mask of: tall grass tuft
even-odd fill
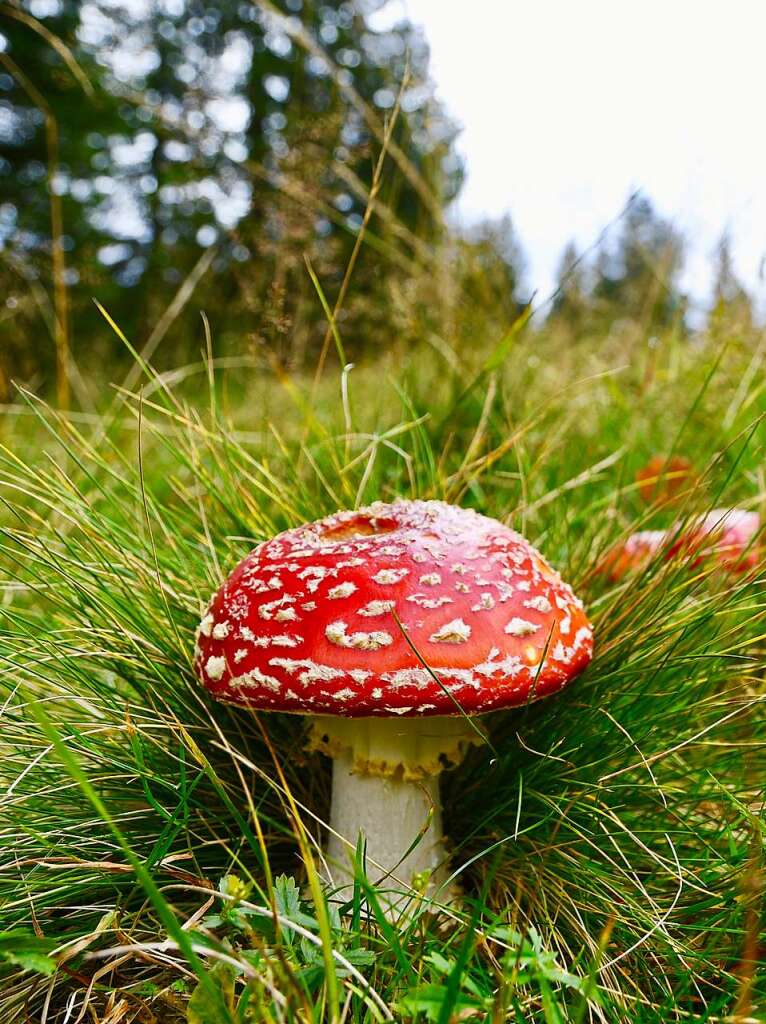
[[[763,568],[727,575],[708,562],[660,560],[616,583],[602,571],[605,554],[632,529],[667,525],[722,505],[763,501],[763,382],[751,377],[747,395],[738,387],[751,353],[733,347],[717,363],[712,342],[661,338],[648,384],[643,353],[610,336],[564,350],[544,332],[518,331],[494,347],[464,353],[397,349],[377,363],[325,376],[315,396],[312,380],[206,361],[165,377],[143,366],[143,386],[94,419],[56,412],[24,393],[0,454],[3,597],[1,615],[0,1021],[7,1022],[238,1021],[616,1021],[760,1020],[766,1010],[760,974],[765,750]],[[266,536],[328,512],[398,495],[456,500],[523,530],[585,598],[597,630],[596,658],[584,677],[557,698],[487,719],[493,747],[475,749],[460,768],[444,775],[445,823],[463,901],[442,914],[427,905],[407,921],[388,921],[361,870],[351,914],[340,919],[321,891],[319,869],[330,769],[319,755],[303,753],[299,718],[215,707],[197,684],[191,667],[194,629],[210,594],[242,555]],[[646,506],[634,475],[652,456],[681,453],[695,465],[694,484]]]

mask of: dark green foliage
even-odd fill
[[[596,264],[596,278],[593,290],[596,311],[607,317],[631,320],[641,325],[647,333],[683,323],[686,300],[679,290],[678,280],[683,260],[683,240],[672,224],[657,213],[650,200],[643,196],[637,196],[630,201],[619,226],[616,241],[606,240],[599,248]]]
[[[584,256],[579,253],[574,242],[569,242],[564,249],[558,269],[556,287],[550,311],[549,321],[551,325],[562,326],[575,338],[585,331],[591,306],[591,283],[589,279],[588,265]]]
[[[753,329],[753,311],[751,298],[737,277],[734,267],[731,240],[728,234],[724,233],[719,242],[714,254],[715,266],[715,273],[712,298],[713,302],[712,315],[713,323],[719,326],[723,325],[740,331]]]
[[[519,316],[528,298],[524,291],[524,257],[510,217],[506,216],[496,221],[483,221],[467,231],[465,237],[458,241],[458,275],[461,282],[461,299],[464,304],[475,309],[479,319],[486,314],[486,310],[493,310],[510,324]]]
[[[383,119],[392,115],[401,84],[406,81],[389,148],[389,166],[370,233],[377,246],[362,258],[358,272],[367,301],[355,306],[360,324],[371,330],[384,307],[384,289],[422,257],[423,245],[439,236],[441,208],[455,193],[461,174],[452,147],[455,130],[432,96],[427,77],[427,47],[407,23],[381,33],[367,23],[376,5],[289,0],[279,4],[227,1],[211,8],[195,0],[167,0],[147,6],[53,0],[0,10],[5,65],[0,69],[0,186],[3,202],[0,224],[0,291],[13,299],[12,314],[0,322],[3,375],[35,381],[50,371],[52,322],[51,215],[46,176],[53,161],[59,165],[52,186],[61,197],[74,355],[86,372],[117,348],[90,301],[96,296],[135,343],[142,344],[206,251],[216,248],[198,291],[199,299],[217,321],[220,335],[260,334],[270,321],[265,339],[280,357],[314,350],[324,328],[316,316],[303,258],[308,255],[334,298],[362,221],[374,165],[383,141]],[[175,346],[166,344],[168,361],[198,351],[197,333],[184,318],[175,326]],[[54,152],[46,143],[45,112],[58,131]],[[285,344],[286,326],[292,324],[290,354]],[[385,260],[386,284],[377,271]]]
[[[672,327],[685,331],[688,301],[680,289],[679,280],[684,258],[684,240],[671,222],[659,215],[648,197],[637,194],[630,197],[622,215],[604,231],[594,251],[579,253],[573,241],[566,246],[559,266],[556,289],[551,303],[549,323],[575,339],[589,332],[617,328],[646,338],[659,331]]]

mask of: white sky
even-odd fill
[[[766,5],[762,0],[645,0],[461,0],[389,0],[385,20],[404,14],[423,27],[432,51],[431,67],[438,94],[463,128],[459,144],[469,175],[457,209],[463,220],[510,211],[530,262],[529,283],[546,297],[564,244],[573,236],[581,248],[589,244],[623,206],[631,189],[640,188],[685,231],[690,247],[684,284],[703,301],[710,284],[710,254],[725,227],[731,229],[738,272],[749,288],[761,292],[759,271],[766,244]]]

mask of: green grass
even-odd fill
[[[60,416],[29,395],[7,419],[0,463],[3,587],[0,633],[2,675],[0,928],[0,1021],[143,1021],[437,1021],[535,1022],[761,1020],[766,1012],[766,993],[760,977],[765,748],[763,575],[724,577],[705,567],[660,562],[616,585],[597,570],[604,553],[625,533],[731,502],[755,508],[764,496],[763,380],[747,340],[732,342],[719,360],[715,339],[663,337],[655,347],[612,335],[567,346],[545,331],[525,331],[467,353],[394,348],[380,360],[325,379],[313,400],[311,382],[262,369],[198,367],[169,381],[147,372],[142,395],[122,395],[109,420]],[[210,594],[242,555],[261,538],[330,511],[396,495],[441,498],[472,506],[523,531],[585,598],[596,628],[596,657],[586,675],[556,699],[486,719],[494,750],[478,749],[443,779],[445,825],[464,898],[451,912],[389,923],[362,876],[352,914],[340,920],[321,895],[317,871],[321,822],[328,810],[329,762],[301,751],[301,723],[293,716],[248,714],[210,703],[192,673],[193,631]],[[673,505],[645,505],[634,483],[634,472],[651,457],[673,452],[691,458],[701,478]]]

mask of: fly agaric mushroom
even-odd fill
[[[644,466],[636,472],[635,477],[641,497],[648,504],[673,501],[677,501],[682,491],[690,489],[694,482],[694,470],[691,462],[683,456],[672,456],[667,459],[656,455]]]
[[[706,556],[714,559],[719,568],[733,572],[743,572],[756,566],[761,556],[758,545],[754,542],[760,529],[759,514],[735,508],[729,509],[718,508],[695,520],[685,528],[677,525],[665,530],[647,530],[634,533],[616,550],[607,557],[605,568],[611,579],[618,580],[631,571],[643,568],[659,553],[668,561],[679,555],[691,556],[690,565],[696,568]]]
[[[526,539],[493,519],[439,501],[398,501],[340,513],[281,534],[257,547],[238,565],[214,597],[199,627],[195,667],[213,698],[262,710],[311,715],[310,746],[334,758],[328,858],[335,882],[346,895],[351,877],[348,852],[363,833],[370,877],[426,882],[432,893],[446,879],[437,775],[447,763],[457,764],[479,734],[467,717],[523,704],[558,691],[587,666],[592,652],[592,630],[581,603]]]

